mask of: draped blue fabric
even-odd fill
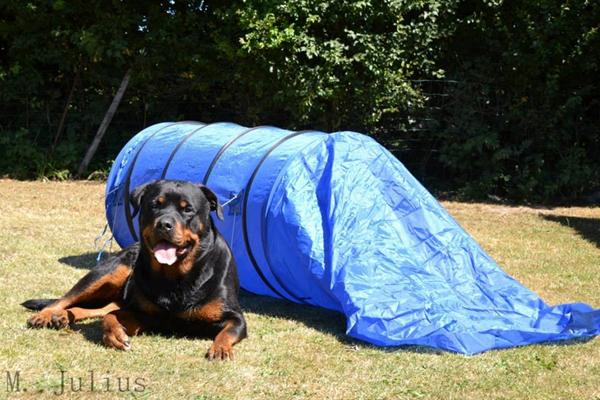
[[[137,222],[128,203],[128,193],[141,183],[162,178],[181,179],[207,184],[225,205],[225,221],[214,221],[234,251],[242,287],[252,292],[340,311],[347,316],[347,335],[381,346],[420,345],[467,354],[500,348],[598,335],[600,331],[600,311],[581,303],[550,306],[503,271],[458,224],[421,184],[385,149],[367,136],[352,132],[325,133],[313,131],[294,132],[273,127],[248,128],[229,123],[205,124],[183,122],[160,124],[147,128],[130,140],[115,160],[106,187],[106,215],[115,238],[122,247],[138,241]]]

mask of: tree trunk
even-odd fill
[[[53,153],[58,143],[63,132],[69,107],[72,101],[73,96],[76,88],[77,83],[79,79],[79,72],[77,71],[75,76],[73,80],[72,86],[65,105],[56,133],[52,144],[50,153]]]
[[[126,89],[128,85],[131,74],[131,68],[128,69],[114,98],[98,130],[91,144],[88,149],[86,154],[79,167],[76,175],[79,177],[85,172],[101,141],[116,111]]]

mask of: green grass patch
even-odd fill
[[[64,331],[26,329],[25,322],[29,313],[18,305],[27,298],[60,296],[95,264],[93,240],[104,225],[103,184],[83,182],[21,182],[0,179],[0,295],[3,299],[0,326],[0,398],[97,398],[164,399],[175,398],[204,400],[233,399],[600,399],[600,343],[598,339],[558,344],[530,346],[467,357],[414,347],[391,349],[378,348],[344,337],[344,318],[337,313],[244,293],[242,300],[249,327],[249,338],[238,344],[235,362],[211,363],[202,358],[210,341],[150,336],[134,337],[132,352],[125,353],[107,349],[101,345],[99,321],[90,321]],[[552,304],[581,301],[600,307],[600,208],[568,208],[542,209],[444,202],[449,211],[508,272]],[[20,393],[7,393],[7,371],[14,384],[16,370],[20,372]],[[72,391],[71,379],[75,388],[81,386],[81,392]],[[61,396],[63,378],[67,384]]]

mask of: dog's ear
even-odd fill
[[[215,193],[207,187],[203,185],[199,185],[200,188],[205,196],[209,202],[211,211],[216,211],[217,216],[222,222],[224,219],[223,211],[222,206],[221,206]]]
[[[139,211],[140,205],[143,197],[147,190],[149,186],[152,182],[149,182],[138,186],[130,193],[129,198],[130,202],[133,207],[134,211],[134,216]]]

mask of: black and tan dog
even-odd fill
[[[140,186],[133,191],[130,197],[133,207],[140,210],[139,226],[142,238],[140,242],[118,253],[95,267],[61,298],[56,300],[28,300],[22,304],[27,308],[40,311],[28,319],[28,326],[36,328],[63,328],[74,322],[89,318],[103,318],[103,340],[106,346],[123,350],[130,350],[130,337],[143,332],[155,332],[215,338],[206,355],[208,359],[232,359],[233,353],[232,346],[246,337],[246,324],[238,302],[239,283],[234,259],[228,245],[216,228],[210,216],[212,210],[222,219],[222,210],[215,194],[207,187],[181,181],[162,180]]]

